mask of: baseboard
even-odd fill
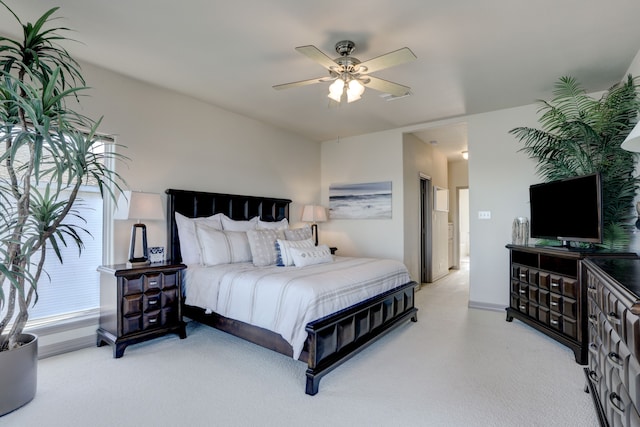
[[[504,312],[506,307],[506,305],[504,305],[489,303],[473,301],[470,300],[468,304],[468,308],[473,308],[486,310]]]
[[[99,310],[89,310],[64,316],[54,317],[35,321],[27,324],[25,331],[34,334],[38,336],[38,358],[41,359],[84,348],[90,347],[96,345],[96,330],[98,326],[99,318]]]
[[[57,342],[47,345],[39,346],[38,351],[38,359],[42,359],[53,356],[94,346],[96,345],[96,338],[95,333],[90,336],[79,337],[74,339]]]

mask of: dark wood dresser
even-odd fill
[[[581,272],[581,261],[591,256],[606,257],[636,257],[635,253],[627,252],[615,252],[595,251],[583,252],[561,248],[529,246],[506,245],[510,252],[509,294],[510,304],[506,309],[506,320],[511,321],[515,318],[531,326],[572,349],[577,363],[586,365],[588,361],[587,351],[588,337],[586,333],[587,319],[586,299],[587,295]]]
[[[122,356],[127,346],[171,332],[178,333],[181,338],[186,338],[186,328],[181,315],[182,271],[187,267],[183,264],[163,263],[155,263],[141,267],[128,267],[124,264],[98,267],[101,274],[100,283],[100,323],[97,333],[97,345],[110,344],[113,348],[113,357],[118,358]]]
[[[594,258],[583,261],[582,265],[587,291],[588,330],[587,335],[589,343],[588,367],[585,368],[587,383],[586,391],[591,393],[602,426],[640,426],[640,259],[602,259]]]

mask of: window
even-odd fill
[[[73,208],[85,221],[70,214],[66,217],[64,222],[76,224],[89,232],[81,234],[84,246],[80,254],[76,244],[72,241],[68,241],[68,246],[61,248],[63,262],[62,265],[49,244],[43,272],[38,283],[38,302],[30,308],[28,325],[42,325],[61,318],[72,318],[98,309],[100,304],[99,272],[95,269],[106,260],[102,253],[110,253],[111,241],[111,218],[112,202],[108,197],[103,201],[99,189],[95,183],[89,182],[81,188]],[[112,140],[106,138],[94,147],[97,151],[109,152],[115,148]],[[107,168],[113,170],[113,164],[105,164]],[[113,163],[111,156],[107,156],[107,161]]]

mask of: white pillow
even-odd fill
[[[254,217],[247,221],[242,221],[234,220],[230,218],[225,215],[221,217],[222,228],[225,230],[236,231],[245,231],[256,229],[258,223],[259,217]]]
[[[284,230],[285,238],[288,240],[303,240],[307,239],[312,238],[312,233],[310,225],[307,224],[300,228],[290,229]]]
[[[251,252],[246,232],[219,230],[201,223],[196,223],[196,232],[202,258],[202,264],[209,266],[223,264],[243,262],[251,262]]]
[[[294,261],[294,265],[298,267],[332,262],[333,260],[329,247],[326,245],[318,245],[320,246],[309,248],[289,248]]]
[[[277,256],[276,246],[277,234],[276,230],[270,229],[265,230],[251,230],[247,231],[247,235],[254,265],[259,266],[267,266],[276,264]]]
[[[287,240],[277,239],[277,249],[278,253],[277,266],[291,266],[295,264],[293,260],[290,249],[293,248],[314,248],[314,242],[312,239],[298,240]]]
[[[222,214],[217,214],[208,217],[190,218],[176,212],[175,217],[180,243],[182,262],[187,265],[202,264],[199,244],[196,236],[195,223],[202,223],[213,228],[221,230],[222,226],[221,220]]]

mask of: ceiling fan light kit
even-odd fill
[[[342,40],[335,45],[335,50],[341,56],[335,59],[330,58],[316,47],[312,45],[297,47],[296,50],[321,65],[329,71],[329,77],[316,78],[272,86],[277,90],[324,82],[334,82],[330,85],[328,97],[333,101],[340,104],[345,99],[349,103],[359,100],[367,87],[384,93],[394,98],[406,97],[411,93],[409,87],[374,77],[367,74],[386,68],[414,60],[417,58],[410,49],[406,47],[400,49],[363,62],[350,55],[355,48],[355,43],[348,40]]]

